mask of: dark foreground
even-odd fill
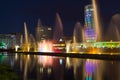
[[[0,80],[19,80],[18,74],[12,69],[11,70],[10,66],[4,64],[0,64]]]

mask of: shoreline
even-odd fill
[[[107,53],[101,54],[103,53],[99,54],[94,54],[96,53],[92,54],[93,53],[89,54],[87,52],[85,53],[61,53],[47,52],[22,52],[8,51],[2,51],[4,55],[4,52],[10,53],[8,55],[10,54],[11,56],[13,54],[14,56],[14,53],[18,53],[19,55],[23,55],[21,54],[26,55],[35,55],[48,56],[62,57],[78,58],[85,59],[92,59],[105,60],[119,61],[120,61],[120,53],[111,53],[113,54],[109,53]]]

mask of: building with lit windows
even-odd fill
[[[65,41],[61,38],[60,40],[56,42],[54,40],[53,45],[53,51],[56,52],[66,52],[66,46]]]
[[[50,27],[41,27],[40,30],[40,35],[39,33],[40,37],[40,40],[51,40],[52,38],[52,28]]]
[[[1,44],[0,48],[9,49],[10,49],[14,48],[17,43],[16,35],[14,34],[0,34],[0,44]]]
[[[46,26],[42,26],[40,19],[38,20],[38,24],[36,28],[36,41],[38,42],[42,40],[51,40],[52,38],[52,31],[53,31],[51,27]]]
[[[86,6],[85,7],[85,30],[84,28],[85,34],[85,38],[86,42],[95,42],[97,37],[95,30],[94,17],[93,12],[94,14],[94,10],[92,5],[88,5]]]

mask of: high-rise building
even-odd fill
[[[42,40],[51,40],[52,38],[52,28],[47,26],[42,26],[41,21],[40,23],[40,19],[39,18],[38,23],[36,30],[36,38],[37,42],[41,41]]]
[[[97,37],[95,30],[94,17],[94,10],[92,5],[86,5],[85,8],[85,38],[86,42],[95,42]]]
[[[89,5],[85,6],[85,22],[86,26],[93,29],[94,27],[94,21],[93,10],[94,12],[92,5]]]
[[[40,35],[39,33],[40,37],[40,40],[51,40],[52,38],[52,29],[53,28],[49,27],[43,26],[45,27],[41,27],[40,30]]]

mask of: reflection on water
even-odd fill
[[[44,67],[48,66],[52,66],[53,62],[53,57],[49,56],[38,56],[38,63]]]
[[[22,78],[19,80],[120,80],[119,73],[120,75],[120,62],[118,61],[107,61],[101,60],[83,59],[76,58],[62,57],[45,56],[35,55],[27,55],[21,54],[21,55],[17,53],[15,54],[8,54],[0,53],[0,63],[3,64],[7,64],[11,66],[15,71],[19,73],[19,76]]]
[[[1,53],[0,56],[0,64],[4,59],[4,53]]]
[[[88,80],[93,80],[93,78],[95,78],[96,80],[100,80],[100,78],[98,77],[96,78],[97,74],[96,70],[97,72],[98,65],[98,61],[94,60],[93,61],[88,59],[87,59],[85,63],[85,79]],[[95,77],[94,75],[96,71],[96,73]],[[100,77],[100,74],[99,75]]]

